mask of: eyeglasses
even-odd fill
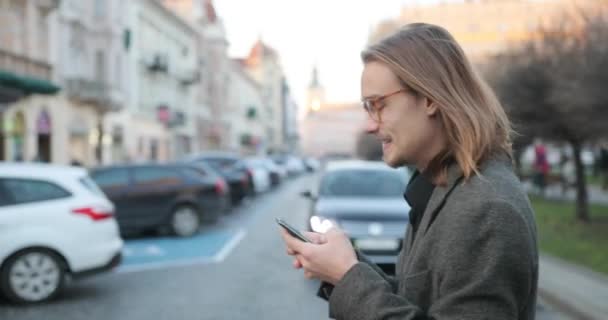
[[[386,105],[381,103],[386,99],[394,95],[407,91],[406,87],[391,93],[376,97],[362,100],[362,105],[364,109],[368,114],[373,121],[380,122],[380,114],[382,110]]]

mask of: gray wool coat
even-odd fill
[[[465,319],[469,320],[484,319],[500,320],[505,319],[535,319],[538,272],[538,257],[535,219],[528,198],[513,170],[510,159],[506,155],[491,158],[480,168],[481,176],[474,176],[466,182],[462,180],[462,172],[456,164],[448,168],[448,182],[446,187],[438,186],[434,189],[415,236],[408,232],[397,264],[395,277],[388,276],[358,252],[360,262],[350,269],[335,287],[327,284],[322,285],[319,295],[329,301],[329,312],[331,318],[352,320],[385,319]]]

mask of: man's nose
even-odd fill
[[[377,132],[379,128],[379,125],[377,121],[375,121],[368,116],[366,120],[365,129],[366,133],[371,134],[372,134]]]

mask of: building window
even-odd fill
[[[95,79],[100,82],[105,83],[106,79],[105,70],[106,72],[105,63],[105,56],[103,51],[99,50],[95,53]]]
[[[144,144],[145,142],[143,137],[138,137],[137,144],[137,151],[139,155],[141,155],[143,154],[145,150],[144,149]]]
[[[37,41],[39,45],[39,55],[43,60],[49,56],[49,49],[48,40],[49,36],[48,29],[49,31],[48,24],[48,19],[47,21],[48,12],[45,10],[39,10],[38,24],[37,35]]]
[[[114,81],[116,88],[121,89],[122,87],[122,76],[121,72],[122,68],[121,63],[121,59],[120,55],[117,55],[115,59],[115,77]]]
[[[25,50],[25,45],[24,40],[26,39],[24,29],[25,31],[25,8],[24,6],[25,2],[20,0],[14,0],[10,2],[9,12],[8,35],[8,40],[7,47],[13,49],[15,53],[19,54],[23,54]]]
[[[70,71],[77,74],[82,74],[85,72],[87,65],[87,60],[85,48],[85,31],[83,26],[78,23],[72,22],[70,25],[69,48],[68,52],[65,54],[67,58],[64,64],[72,66],[73,70]]]
[[[106,0],[95,0],[94,13],[95,17],[101,17],[105,16],[106,10],[105,5],[106,7]]]
[[[83,6],[85,3],[84,1],[80,0],[72,0],[67,2],[70,9],[71,10],[80,14],[82,14],[84,10]]]

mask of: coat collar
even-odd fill
[[[436,212],[449,195],[451,191],[464,181],[464,177],[463,172],[458,163],[454,161],[449,165],[447,173],[447,183],[443,186],[436,186],[430,199],[421,221],[419,230],[423,230],[424,234],[434,219]],[[512,161],[510,156],[505,153],[500,152],[492,155],[485,161],[482,164],[479,168],[480,173],[486,171],[487,168],[499,165],[505,165],[512,166]]]
[[[450,194],[455,188],[464,183],[463,177],[463,172],[457,163],[453,162],[448,168],[447,177],[447,184],[443,186],[436,186],[432,194],[417,231],[415,235],[408,231],[408,242],[409,250],[414,250],[408,254],[413,255],[418,247],[417,243],[423,238],[432,223]],[[485,172],[488,168],[499,165],[506,166],[512,166],[511,159],[506,153],[504,154],[496,154],[490,157],[481,165],[479,170],[481,173]],[[406,261],[406,268],[409,268],[409,264]]]
[[[463,172],[457,162],[453,162],[448,168],[447,175],[447,183],[444,185],[438,185],[435,187],[423,216],[423,220],[421,222],[419,230],[425,233],[429,226],[431,219],[435,212],[444,201],[447,197],[450,191],[451,190],[456,187],[456,183],[460,182],[463,176]]]

